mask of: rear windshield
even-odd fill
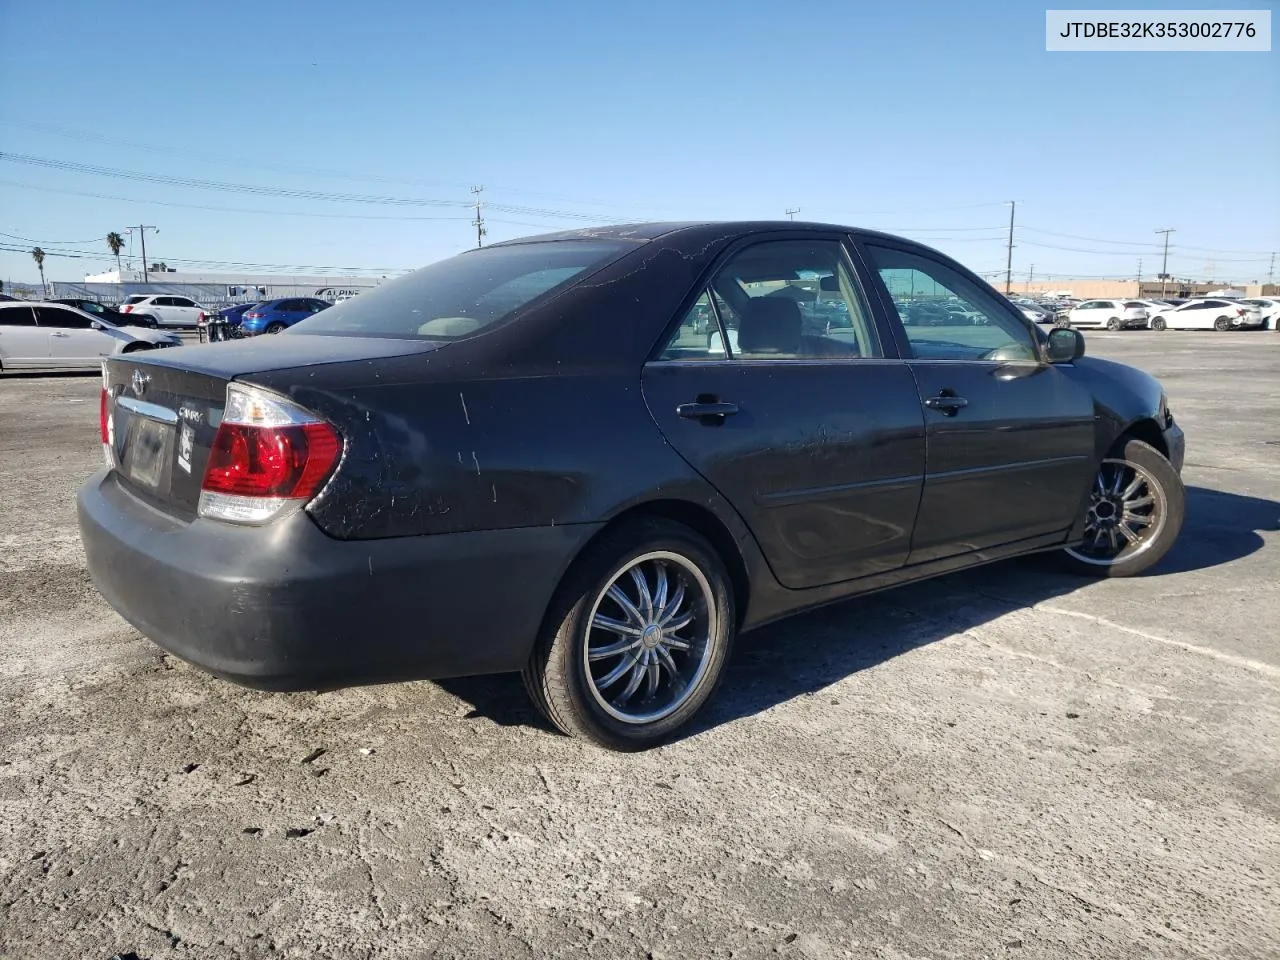
[[[1124,304],[1125,308],[1129,309],[1138,308],[1145,308],[1146,305],[1141,302],[1137,301],[1129,301]]]
[[[609,263],[635,247],[631,242],[568,240],[493,247],[469,252],[428,266],[308,317],[291,328],[291,332],[410,339],[454,340],[465,338],[501,321],[538,298],[561,291],[582,276]]]

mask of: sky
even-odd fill
[[[328,268],[392,275],[475,246],[471,186],[481,185],[488,242],[595,223],[787,217],[890,230],[932,244],[979,272],[1004,275],[1011,199],[1016,202],[1012,277],[1136,276],[1160,270],[1161,228],[1170,228],[1170,274],[1243,283],[1266,279],[1272,252],[1280,252],[1280,52],[1200,53],[1047,53],[1044,4],[911,0],[592,3],[246,2],[120,6],[82,0],[49,0],[42,4],[0,2],[0,249],[0,280],[36,281],[30,246],[43,246],[49,280],[71,280],[114,267],[104,237],[133,223],[160,227],[146,236],[149,260],[230,273],[229,263],[264,265],[253,272],[316,272]],[[1199,2],[1192,9],[1276,8],[1275,2]]]

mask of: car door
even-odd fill
[[[185,297],[170,297],[176,324],[196,326],[198,323],[202,309],[195,301]]]
[[[93,366],[103,357],[112,354],[118,341],[107,333],[93,328],[93,318],[74,309],[46,305],[35,307],[38,325],[48,330],[50,364],[54,366]]]
[[[49,361],[49,335],[38,326],[33,308],[26,304],[0,304],[0,368],[25,368],[47,366]]]
[[[976,277],[953,262],[913,245],[870,239],[859,245],[869,272],[868,285],[875,290],[916,380],[926,420],[926,477],[908,563],[924,562],[1068,530],[1094,474],[1094,405],[1091,393],[1058,367],[1043,361],[1042,349],[1031,325]],[[986,320],[970,326],[935,327],[906,326],[898,322],[909,289],[914,298],[959,298]]]
[[[839,235],[781,233],[742,242],[728,251],[701,290],[693,292],[674,333],[642,371],[642,391],[650,411],[672,447],[734,507],[753,532],[776,578],[788,588],[806,588],[895,569],[905,563],[923,482],[924,420],[911,373],[875,321]],[[828,313],[849,317],[827,330]]]

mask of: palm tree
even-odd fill
[[[45,252],[38,246],[32,249],[31,254],[37,265],[40,273],[42,286],[42,296],[47,295],[47,286],[45,282],[45,277],[43,269],[43,265],[45,258]]]
[[[124,245],[123,239],[119,233],[114,231],[109,233],[106,238],[106,243],[117,261],[117,269],[118,275],[121,274],[121,268],[120,255]]]

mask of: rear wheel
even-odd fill
[[[1153,330],[1159,331],[1163,331],[1167,329],[1166,321],[1161,317],[1156,317],[1151,321],[1150,325]]]
[[[269,334],[278,334],[287,328],[283,322],[273,322],[266,327],[265,332]]]
[[[1094,481],[1086,511],[1083,543],[1065,550],[1067,564],[1078,572],[1097,577],[1120,577],[1136,575],[1157,563],[1173,545],[1179,535],[1185,515],[1185,493],[1181,478],[1167,459],[1156,449],[1140,440],[1130,439],[1103,460]]]
[[[1215,320],[1214,329],[1220,332],[1224,332],[1228,330],[1230,326],[1229,319],[1224,316],[1218,318]]]
[[[658,745],[688,723],[712,695],[722,676],[736,629],[732,585],[722,560],[702,536],[682,525],[659,518],[645,518],[618,527],[590,546],[566,576],[556,594],[523,676],[532,700],[558,729],[613,750],[634,751]]]
[[[1106,324],[1106,329],[1110,331],[1116,331],[1120,329],[1120,322],[1118,318],[1110,318]]]

